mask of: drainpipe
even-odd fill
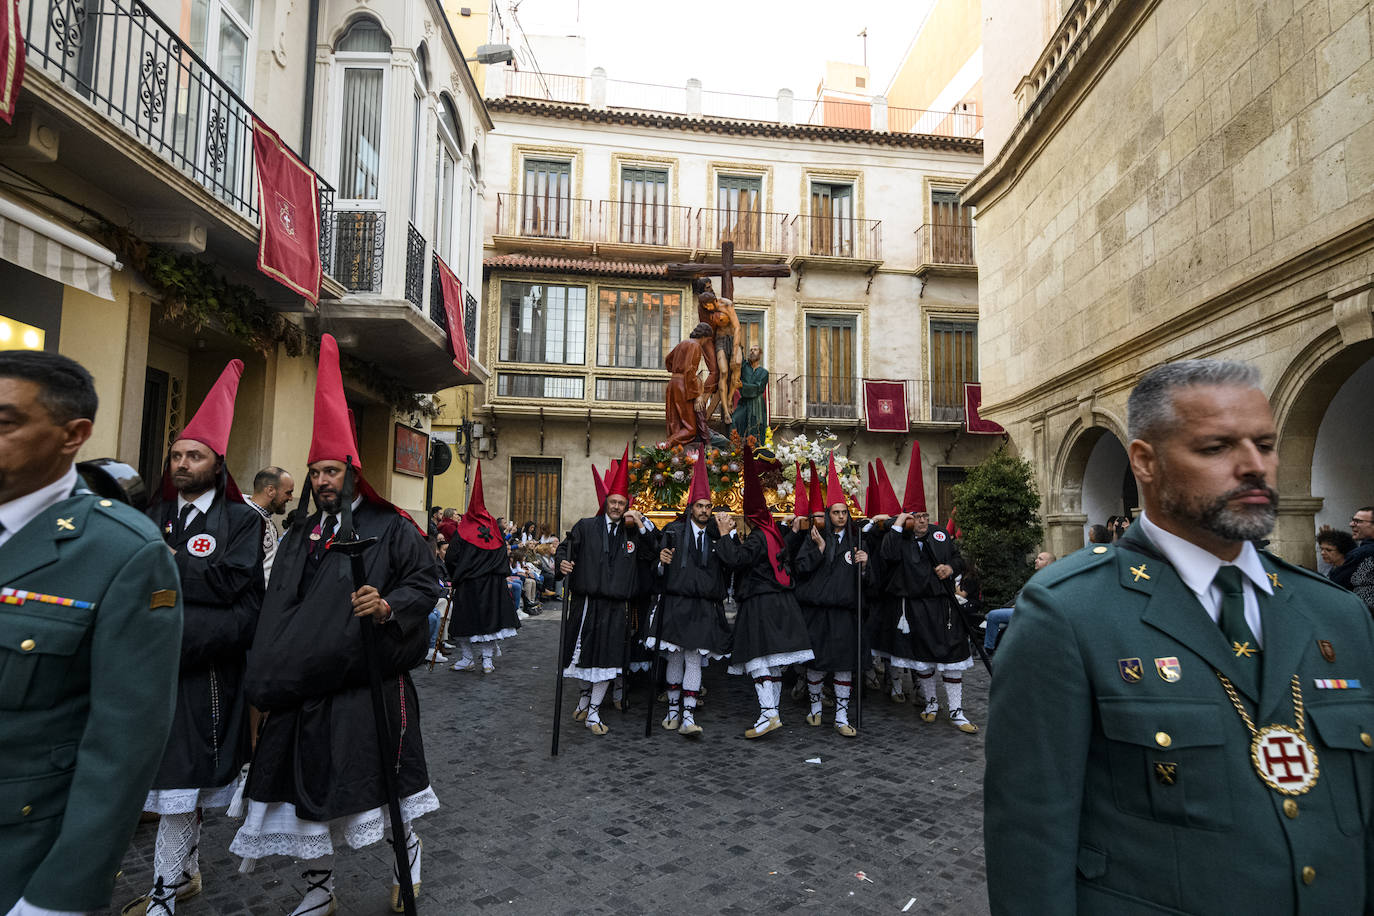
[[[301,155],[306,164],[310,163],[311,153],[313,110],[313,95],[315,83],[315,63],[314,59],[318,35],[319,0],[309,0],[307,24],[303,110],[303,129],[301,141]]]

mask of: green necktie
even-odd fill
[[[1260,647],[1245,618],[1245,605],[1242,584],[1242,573],[1237,566],[1221,566],[1213,582],[1222,593],[1219,625],[1227,641],[1229,649],[1237,658],[1239,667],[1246,672],[1247,685],[1253,695],[1257,687],[1260,667]]]

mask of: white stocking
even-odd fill
[[[848,714],[852,683],[851,678],[851,672],[846,671],[842,672],[835,672],[833,678],[836,704],[835,721],[837,725],[844,725],[849,724]]]
[[[591,689],[587,721],[589,723],[597,723],[601,721],[599,715],[599,708],[606,694],[610,681],[602,680],[594,683]]]
[[[679,708],[684,684],[685,652],[668,652],[666,660],[665,677],[667,684],[667,692],[669,716],[673,717]]]
[[[937,699],[937,692],[936,685],[934,681],[934,671],[926,673],[922,672],[917,672],[916,677],[923,699],[929,704]]]
[[[307,862],[309,867],[302,875],[310,886],[299,903],[290,916],[314,916],[325,912],[329,902],[334,896],[334,857],[332,853],[316,859],[312,859]]]
[[[962,708],[962,678],[952,678],[945,674],[943,680],[948,703],[948,708],[952,711]],[[934,689],[932,683],[932,695],[934,695]]]
[[[154,862],[154,874],[155,890],[159,885],[164,892],[174,894],[177,888],[199,872],[198,857],[198,844],[202,825],[197,811],[164,814],[160,817],[155,845]],[[167,909],[174,910],[174,901],[166,900]]]
[[[805,672],[811,715],[821,714],[823,702],[823,687],[825,676],[824,672],[807,668]]]

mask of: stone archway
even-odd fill
[[[1125,514],[1137,505],[1134,477],[1130,474],[1125,448],[1117,431],[1104,425],[1085,426],[1079,421],[1068,431],[1054,472],[1049,510],[1046,520],[1048,545],[1059,556],[1083,547],[1088,525],[1104,523],[1108,516]]]
[[[1311,343],[1290,366],[1271,397],[1279,433],[1280,465],[1277,485],[1281,495],[1281,511],[1270,548],[1288,560],[1315,569],[1314,533],[1321,523],[1345,529],[1352,508],[1374,502],[1374,413],[1369,406],[1369,393],[1374,384],[1374,339],[1345,346],[1334,329]]]

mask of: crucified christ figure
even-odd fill
[[[711,326],[714,336],[711,344],[712,358],[708,360],[708,376],[703,387],[706,400],[704,414],[708,417],[713,416],[717,408],[722,408],[722,413],[727,422],[734,403],[734,398],[740,387],[742,356],[739,321],[732,300],[715,295],[710,278],[698,278],[692,283],[698,303],[699,318]]]

